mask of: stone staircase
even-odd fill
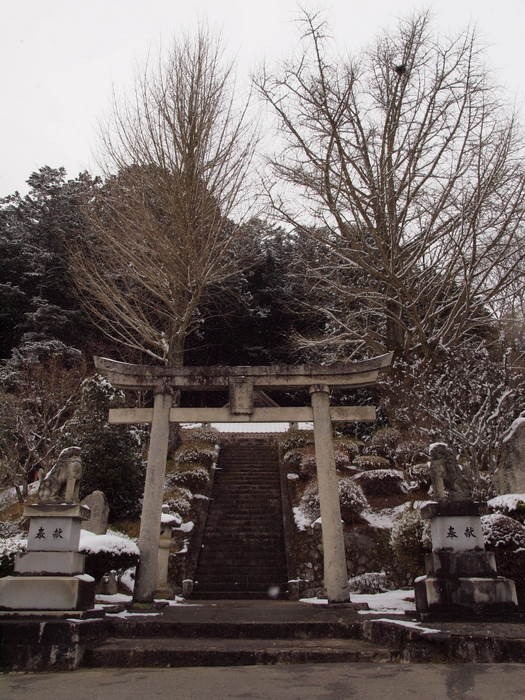
[[[238,441],[222,448],[216,473],[211,501],[195,577],[193,597],[207,598],[242,597],[266,597],[269,590],[274,595],[282,595],[286,589],[287,576],[281,495],[281,486],[277,447],[265,441]]]
[[[84,656],[82,665],[92,667],[166,667],[189,666],[222,666],[287,663],[342,662],[367,662],[382,663],[395,660],[397,655],[384,646],[362,639],[361,624],[354,610],[327,610],[313,609],[318,607],[284,601],[229,600],[195,606],[189,604],[172,608],[158,616],[145,617],[115,618],[107,620],[107,638],[96,646],[90,646]]]

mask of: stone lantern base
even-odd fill
[[[78,504],[77,503],[26,505],[23,514],[30,519],[27,551],[16,556],[15,563],[15,575],[0,579],[0,610],[15,611],[67,611],[88,610],[94,607],[95,582],[92,577],[84,574],[84,555],[78,551],[80,535],[81,522],[90,518],[89,509]]]
[[[422,509],[422,516],[431,521],[431,528],[433,552],[426,556],[426,575],[415,580],[416,609],[421,619],[467,618],[505,615],[517,611],[517,597],[513,580],[498,576],[494,554],[484,549],[480,517],[484,504],[468,501],[442,501],[429,504]]]

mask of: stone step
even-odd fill
[[[363,640],[318,638],[286,640],[282,639],[229,639],[213,637],[189,639],[165,637],[163,638],[110,638],[104,643],[87,652],[84,659],[84,665],[91,667],[169,667],[192,666],[221,666],[290,663],[363,662],[385,663],[392,660],[391,652],[384,648]]]
[[[284,560],[276,559],[270,559],[255,563],[245,559],[235,561],[233,557],[220,560],[212,557],[203,559],[201,564],[206,567],[206,571],[201,574],[200,579],[204,576],[216,576],[225,574],[231,572],[241,575],[246,575],[270,572],[273,576],[276,568],[284,564]]]
[[[361,635],[361,622],[345,621],[330,622],[320,621],[278,621],[253,620],[240,622],[208,620],[204,622],[189,622],[153,617],[149,618],[131,617],[126,619],[106,618],[110,627],[109,632],[111,637],[143,638],[154,637],[175,637],[184,638],[205,637],[243,639],[251,638],[286,639],[327,638],[346,638],[359,639]]]

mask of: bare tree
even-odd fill
[[[454,347],[469,341],[508,305],[508,296],[522,288],[525,266],[523,145],[514,116],[506,111],[483,65],[483,52],[471,30],[445,41],[432,38],[427,14],[421,14],[401,23],[396,33],[383,35],[359,60],[341,60],[329,55],[325,24],[313,15],[304,16],[306,50],[299,60],[285,65],[277,76],[263,70],[255,81],[260,94],[269,102],[278,118],[282,144],[272,161],[274,186],[267,188],[278,215],[303,234],[313,236],[327,252],[325,259],[309,271],[314,289],[334,302],[326,307],[328,338],[345,354],[387,349],[414,350],[428,356],[438,347]]]
[[[124,103],[115,103],[113,118],[102,135],[107,162],[107,182],[85,208],[94,234],[72,252],[74,277],[84,304],[97,324],[114,340],[169,365],[182,365],[186,338],[199,322],[199,309],[206,290],[219,285],[233,273],[232,244],[240,229],[228,218],[235,212],[239,221],[239,206],[245,201],[247,177],[254,146],[254,131],[247,118],[247,104],[238,112],[233,101],[231,66],[223,68],[220,44],[201,31],[196,37],[175,44],[166,60],[155,67],[148,66],[137,81],[132,98]]]
[[[27,496],[29,480],[41,469],[47,470],[56,456],[62,437],[62,429],[78,406],[81,384],[86,372],[85,364],[80,353],[76,359],[65,367],[63,357],[51,357],[41,362],[22,362],[16,367],[12,361],[5,363],[0,372],[0,483],[15,487],[20,503]]]

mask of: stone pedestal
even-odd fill
[[[494,554],[485,550],[482,533],[480,515],[485,504],[468,501],[440,501],[429,504],[422,509],[422,516],[431,521],[432,552],[426,556],[426,574],[415,581],[416,609],[422,619],[432,618],[472,618],[478,616],[493,616],[514,612],[517,608],[517,599],[514,581],[498,576]]]
[[[27,551],[16,556],[14,569],[16,575],[0,579],[0,609],[9,610],[87,610],[94,606],[94,580],[84,573],[84,555],[78,552],[81,526],[82,521],[90,518],[89,508],[76,504],[40,504],[24,506],[24,516],[30,518]]]

